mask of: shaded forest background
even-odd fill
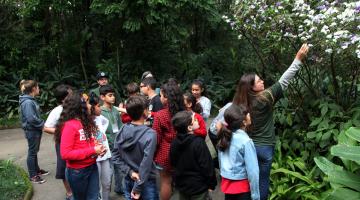
[[[291,39],[282,37],[279,30],[288,30],[289,27],[273,25],[263,27],[272,34],[265,34],[265,30],[256,31],[244,28],[234,28],[224,16],[229,16],[238,24],[246,25],[247,20],[242,21],[238,16],[246,12],[249,1],[243,1],[240,11],[234,8],[235,0],[112,0],[108,1],[100,0],[67,1],[61,0],[30,0],[22,1],[0,0],[0,117],[6,119],[18,118],[18,108],[19,82],[23,79],[34,79],[40,82],[41,95],[38,99],[44,114],[56,105],[52,90],[60,83],[66,83],[78,88],[87,90],[96,86],[95,76],[99,69],[110,73],[110,83],[124,96],[124,88],[127,83],[134,81],[138,82],[143,71],[151,70],[160,83],[170,77],[178,79],[184,89],[188,89],[192,79],[199,78],[206,83],[208,95],[214,105],[213,109],[214,115],[219,108],[232,99],[235,85],[240,76],[246,72],[256,72],[264,79],[267,86],[275,82],[291,63],[298,49],[304,41],[299,38]],[[286,97],[277,104],[275,114],[278,139],[271,178],[272,199],[315,199],[332,191],[330,184],[314,161],[314,157],[321,156],[332,159],[335,164],[346,165],[344,160],[333,158],[329,149],[340,141],[349,127],[360,126],[360,103],[359,58],[349,51],[326,54],[322,46],[315,44],[299,73],[286,92]],[[355,161],[348,170],[357,175],[360,167]],[[317,6],[318,1],[307,1],[310,5]],[[265,1],[270,5],[279,4],[275,1]],[[297,26],[296,21],[291,21],[290,26]],[[290,4],[294,1],[284,1]]]

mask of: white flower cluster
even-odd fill
[[[285,0],[274,3],[268,3],[264,0],[247,0],[239,1],[237,0],[233,6],[234,18],[230,18],[226,16],[223,17],[226,22],[230,24],[233,29],[244,31],[250,34],[255,35],[261,38],[277,41],[286,38],[293,40],[301,40],[312,44],[319,49],[323,49],[327,53],[338,53],[345,51],[353,53],[360,59],[360,1],[350,2],[346,2],[335,0],[322,0],[314,1],[310,4],[303,0],[297,0],[293,1]]]

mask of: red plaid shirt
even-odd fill
[[[155,154],[154,161],[161,166],[167,171],[171,171],[171,167],[169,157],[170,147],[172,140],[176,137],[176,133],[171,123],[171,114],[168,108],[165,108],[155,113],[154,117],[153,128],[156,131],[157,135],[157,149]]]

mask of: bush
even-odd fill
[[[29,195],[29,193],[32,193],[32,185],[30,181],[26,172],[20,167],[16,165],[10,160],[2,160],[0,163],[0,198],[2,200],[17,200],[24,199],[24,197]]]
[[[15,117],[13,118],[0,118],[0,130],[5,129],[13,128],[17,128],[21,127],[20,121],[19,117]]]

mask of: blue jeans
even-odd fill
[[[38,160],[37,155],[39,151],[42,134],[42,133],[41,129],[40,131],[25,131],[25,136],[27,140],[28,144],[28,148],[27,163],[28,170],[30,178],[36,176],[38,172],[40,169],[38,165]]]
[[[97,165],[96,163],[85,168],[77,169],[66,168],[66,173],[65,171],[67,181],[68,181],[73,193],[74,200],[97,200],[99,196],[99,177]]]
[[[256,149],[259,166],[259,170],[260,172],[259,177],[259,181],[260,199],[262,200],[266,200],[268,199],[269,191],[270,177],[270,173],[272,162],[274,151],[274,146],[255,146]]]
[[[124,182],[124,176],[120,169],[115,167],[111,159],[110,158],[111,166],[113,171],[114,181],[115,182],[114,185],[114,191],[119,194],[123,194],[124,192],[123,186]]]
[[[156,183],[156,179],[148,179],[144,184],[142,188],[142,193],[141,191],[140,199],[147,200],[159,200],[159,196],[157,187]],[[134,184],[134,181],[128,176],[127,175],[124,179],[125,185],[125,191],[124,195],[126,200],[132,200],[131,197],[131,192],[133,188]]]

